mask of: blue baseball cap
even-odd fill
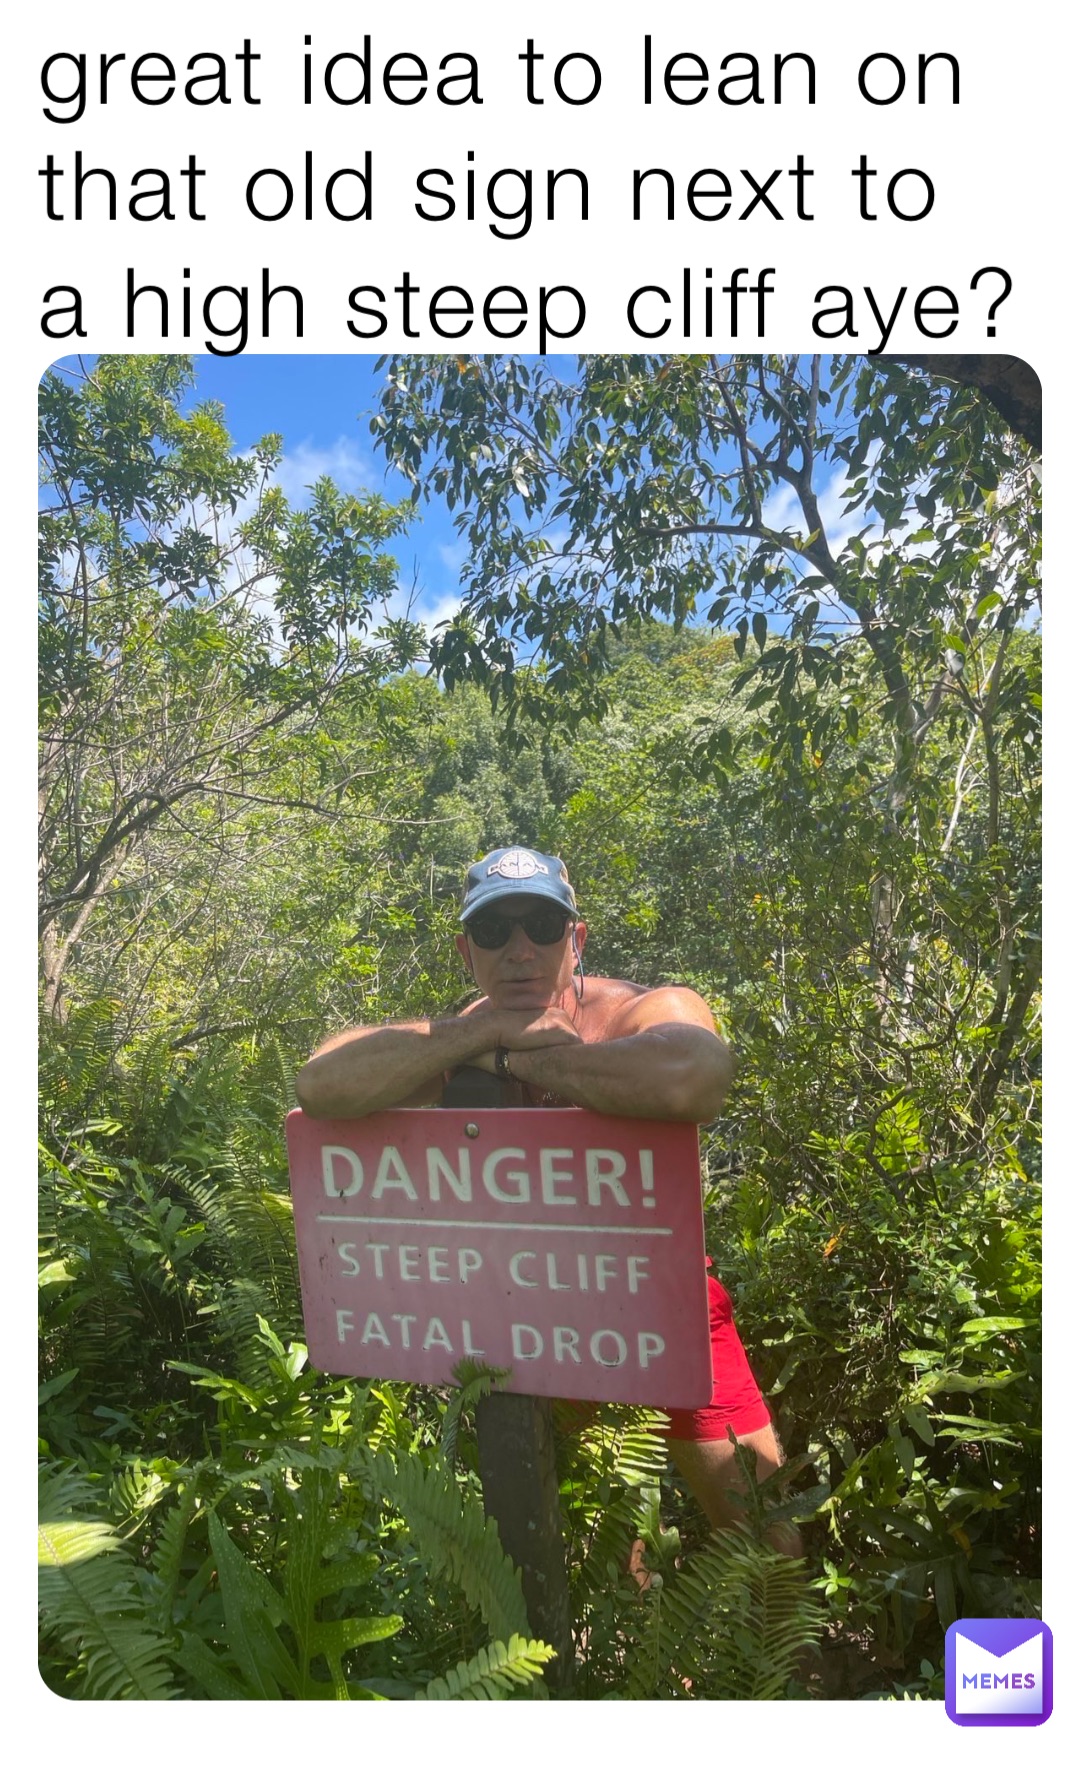
[[[571,915],[577,915],[575,895],[564,864],[560,859],[523,847],[516,846],[492,850],[468,870],[460,918],[463,923],[479,910],[493,904],[503,897],[524,895],[552,900],[561,906]]]

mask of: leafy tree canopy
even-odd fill
[[[176,838],[203,843],[228,826],[241,806],[294,802],[298,789],[275,778],[282,752],[268,742],[276,734],[297,740],[314,732],[331,697],[362,695],[415,654],[419,631],[405,620],[380,623],[380,610],[396,580],[396,565],[383,545],[404,526],[405,512],[378,497],[342,494],[328,478],[316,484],[309,509],[291,509],[273,479],[282,439],[268,435],[245,454],[236,453],[218,404],[204,403],[185,416],[179,408],[193,378],[186,358],[106,358],[79,378],[53,370],[43,380],[40,399],[41,527],[39,602],[42,727],[40,794],[40,922],[45,944],[46,1006],[57,1011],[66,961],[106,895],[144,896],[156,883],[146,843],[166,828]]]

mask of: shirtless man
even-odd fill
[[[295,1085],[298,1104],[313,1117],[359,1117],[387,1108],[438,1105],[448,1076],[465,1065],[490,1072],[524,1105],[575,1105],[613,1115],[705,1123],[717,1117],[731,1083],[732,1061],[704,1000],[681,985],[649,989],[624,980],[584,977],[582,959],[588,934],[562,861],[523,847],[494,850],[468,870],[457,948],[482,995],[457,1017],[350,1029],[325,1042],[302,1069]],[[714,1377],[713,1401],[703,1409],[670,1411],[669,1452],[714,1526],[731,1523],[739,1514],[731,1492],[740,1482],[728,1429],[754,1453],[759,1481],[782,1462],[778,1439],[737,1334],[727,1293],[711,1276],[708,1281]],[[797,1534],[782,1546],[798,1555]]]

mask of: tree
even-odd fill
[[[879,983],[879,1014],[898,1039],[911,1031],[919,948],[943,916],[962,832],[971,834],[965,920],[978,931],[976,971],[993,982],[966,1107],[977,1136],[988,1115],[1038,984],[1035,875],[1028,862],[1009,871],[1002,819],[1022,815],[1033,785],[1038,688],[1022,637],[1038,597],[1038,474],[1029,452],[970,389],[883,363],[840,358],[827,375],[817,358],[585,358],[572,381],[517,359],[393,358],[373,432],[394,465],[412,479],[415,497],[445,497],[468,544],[462,611],[437,640],[433,654],[447,681],[482,680],[514,717],[576,722],[602,702],[611,637],[655,614],[681,624],[704,609],[711,624],[731,623],[757,728],[740,736],[721,718],[694,743],[695,763],[725,773],[749,743],[783,793],[819,796],[818,771],[837,805],[872,805],[877,835],[866,847],[867,951]],[[859,733],[867,705],[881,711],[889,736],[887,756],[859,757]],[[912,880],[929,864],[941,889],[929,921],[915,914]],[[520,668],[527,647],[544,669]],[[984,795],[986,820],[969,816]]]
[[[374,685],[415,650],[417,629],[402,621],[371,634],[397,569],[381,545],[402,528],[405,514],[377,497],[352,497],[321,481],[309,510],[291,510],[273,480],[281,438],[266,437],[247,454],[237,454],[215,404],[180,410],[193,376],[185,358],[102,358],[90,372],[47,374],[40,395],[40,444],[43,482],[39,597],[41,670],[40,907],[45,1012],[62,1015],[64,973],[96,912],[108,898],[124,903],[131,936],[161,890],[161,871],[148,845],[167,836],[173,879],[183,871],[182,856],[210,844],[223,850],[241,808],[304,805],[305,790],[282,782],[282,743],[316,730],[332,697]]]

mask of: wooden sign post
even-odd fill
[[[454,1108],[400,1109],[350,1121],[314,1120],[294,1111],[286,1125],[307,1339],[313,1365],[328,1372],[447,1385],[462,1357],[511,1370],[503,1391],[482,1401],[477,1419],[484,1502],[522,1579],[532,1629],[559,1650],[557,1684],[573,1670],[549,1397],[693,1408],[709,1402],[712,1384],[697,1132],[692,1125],[616,1118],[575,1109]]]

